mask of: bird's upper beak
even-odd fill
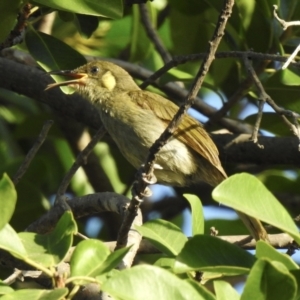
[[[47,74],[54,75],[58,75],[75,78],[75,79],[65,81],[61,82],[53,83],[48,85],[45,90],[48,90],[55,87],[62,86],[71,86],[75,84],[82,85],[86,85],[86,80],[88,77],[89,76],[85,73],[78,73],[71,70],[63,70],[59,71],[52,71]]]

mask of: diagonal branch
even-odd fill
[[[61,205],[62,207],[69,208],[63,196],[64,195],[69,184],[72,178],[77,171],[81,165],[83,163],[86,161],[87,157],[101,138],[103,137],[106,132],[106,130],[102,126],[97,132],[89,143],[85,148],[84,150],[80,152],[72,166],[63,179],[63,180],[57,192],[55,201],[55,205]]]
[[[187,96],[184,104],[180,108],[166,129],[161,135],[159,139],[155,142],[149,150],[149,154],[147,158],[144,170],[146,178],[151,178],[151,174],[153,173],[155,160],[157,154],[160,150],[168,141],[179,125],[184,115],[193,103],[208,71],[211,64],[214,59],[217,48],[224,34],[225,27],[231,13],[234,2],[233,0],[226,0],[218,21],[216,28],[211,41],[209,42],[209,46],[207,54],[202,63],[195,79]],[[119,233],[116,248],[120,248],[125,246],[127,242],[127,233],[141,203],[147,187],[147,183],[143,180],[142,176],[139,176],[133,187],[133,196],[122,224]]]
[[[287,124],[292,131],[297,137],[299,142],[299,144],[298,148],[300,149],[300,133],[298,121],[298,118],[300,118],[299,114],[289,110],[286,110],[278,106],[274,101],[266,92],[253,67],[249,62],[248,60],[245,60],[248,71],[257,88],[259,92],[259,96],[262,101],[266,102],[273,108],[275,112],[281,116],[286,124]],[[293,120],[294,124],[293,124],[286,118],[291,117]]]
[[[139,8],[142,22],[149,38],[153,43],[155,47],[155,48],[162,58],[165,64],[173,59],[164,46],[161,40],[153,26],[151,21],[147,7],[148,6],[144,3],[140,4],[139,3]]]
[[[42,144],[43,144],[50,129],[53,123],[52,119],[45,122],[45,123],[35,143],[26,156],[23,162],[12,179],[12,180],[16,186],[19,182],[22,176],[24,175],[33,159],[40,148]]]

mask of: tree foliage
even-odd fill
[[[130,189],[136,172],[125,160],[110,138],[99,131],[97,139],[92,137],[102,124],[97,110],[68,88],[44,91],[48,83],[62,78],[44,73],[55,70],[73,69],[93,59],[107,59],[123,67],[144,87],[149,80],[147,89],[163,95],[180,105],[183,101],[205,56],[224,4],[217,0],[204,1],[156,0],[152,2],[121,0],[63,0],[10,1],[2,0],[0,4],[0,156],[1,160],[0,201],[0,291],[1,299],[73,299],[104,299],[107,294],[119,299],[300,299],[300,267],[291,257],[300,242],[300,237],[294,219],[298,213],[300,177],[299,172],[299,64],[296,57],[285,70],[282,65],[299,44],[298,26],[282,29],[280,22],[300,20],[300,4],[294,0],[236,0],[216,55],[190,113],[203,122],[218,146],[223,166],[231,176],[213,190],[205,184],[164,193],[162,187],[153,189],[153,198],[146,198],[128,236],[126,247],[115,247],[107,241],[120,239],[120,228],[131,193]],[[204,222],[203,209],[206,205],[229,207],[259,219],[270,225],[270,243],[252,241],[244,235],[248,233],[240,221],[214,219]],[[190,239],[182,232],[184,211],[188,206],[191,210]],[[69,197],[67,211],[50,204],[62,194]],[[245,282],[241,296],[234,290],[235,284]],[[70,178],[65,176],[75,162],[76,173]],[[80,232],[93,237],[82,241]],[[278,252],[278,248],[284,248],[287,253]],[[94,144],[83,150],[91,140]],[[246,249],[256,249],[253,255]],[[275,15],[273,5],[278,5]],[[93,228],[100,223],[100,230]]]

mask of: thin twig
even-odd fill
[[[297,55],[300,50],[300,45],[297,46],[297,47],[289,57],[285,63],[283,64],[282,68],[283,70],[287,68],[291,63]]]
[[[17,19],[17,23],[14,28],[10,33],[6,40],[0,44],[0,51],[5,48],[11,47],[17,44],[18,44],[22,43],[23,39],[23,34],[27,26],[26,22],[30,14],[30,12],[32,5],[28,3],[26,3],[22,8],[21,12],[19,14]]]
[[[12,179],[13,182],[16,186],[20,180],[27,170],[29,166],[36,154],[39,149],[45,140],[48,133],[53,123],[53,120],[49,120],[44,123],[44,124],[42,129],[38,137],[33,146],[28,153],[25,158],[23,162]]]
[[[18,279],[22,281],[24,281],[24,278],[22,274],[22,270],[16,269],[15,267],[13,274],[12,274],[4,280],[3,279],[3,283],[8,284],[6,285],[10,285],[12,284]]]
[[[277,14],[276,9],[277,11],[278,7],[277,5],[273,5],[274,10],[273,11],[274,16],[278,21],[281,25],[284,31],[285,30],[289,27],[292,26],[298,26],[300,25],[300,21],[293,21],[287,22],[284,20],[280,18],[279,17]]]
[[[63,196],[66,192],[68,186],[72,178],[81,165],[81,164],[85,162],[87,157],[93,149],[99,140],[103,137],[106,132],[106,130],[102,126],[97,132],[89,143],[85,148],[84,150],[80,152],[72,166],[63,179],[59,187],[57,192],[55,201],[55,205],[60,205],[68,209],[70,209],[69,208]]]
[[[264,149],[264,146],[258,143],[258,133],[260,126],[263,114],[263,110],[265,102],[263,100],[259,99],[258,107],[258,111],[256,121],[254,125],[254,126],[251,138],[250,137],[250,141],[253,141],[260,149]]]
[[[167,63],[146,79],[140,86],[141,89],[145,89],[148,85],[152,84],[159,78],[164,74],[168,72],[172,68],[185,63],[193,61],[202,60],[206,55],[206,53],[198,53],[194,54],[177,56],[172,57],[172,60]],[[255,60],[266,61],[277,61],[282,63],[286,62],[286,57],[274,54],[267,54],[255,52],[248,52],[247,54],[248,58]],[[245,51],[221,51],[215,54],[215,59],[238,58],[242,59],[245,55]],[[300,68],[300,64],[296,62],[292,62],[294,67]]]
[[[273,11],[274,16],[281,25],[284,31],[285,30],[291,26],[298,26],[300,25],[300,21],[293,21],[287,22],[284,20],[278,17],[276,10],[278,9],[278,7],[277,5],[273,5],[274,10]],[[294,59],[300,50],[300,45],[297,46],[297,47],[289,57],[282,67],[282,69],[286,69],[291,63]]]
[[[145,178],[151,179],[153,172],[155,159],[157,154],[160,150],[168,141],[179,125],[184,115],[193,103],[208,71],[211,64],[214,59],[214,56],[218,46],[224,34],[225,27],[228,19],[230,17],[234,1],[232,0],[226,0],[224,6],[218,20],[216,28],[211,41],[209,42],[209,46],[207,54],[203,61],[196,77],[187,96],[184,104],[179,109],[166,129],[151,147],[149,150],[149,154],[147,158],[145,166],[143,169],[145,173],[145,177],[139,176],[133,187],[133,196],[124,219],[121,226],[118,236],[117,244],[116,248],[120,248],[126,245],[128,231],[135,217],[137,211],[141,203],[147,187],[147,184],[144,179]]]
[[[147,7],[148,6],[144,3],[140,4],[139,3],[139,7],[141,19],[147,34],[149,38],[153,43],[156,49],[162,58],[165,64],[173,59],[164,46],[161,40],[153,26],[151,21]]]
[[[257,116],[256,120],[250,140],[254,142],[259,148],[264,149],[263,145],[259,144],[258,141],[258,133],[260,126],[263,114],[263,110],[265,102],[264,91],[263,87],[248,58],[246,54],[244,58],[244,63],[247,70],[250,73],[255,85],[256,85],[259,95],[258,113]]]
[[[299,114],[289,110],[286,110],[278,106],[274,101],[266,92],[253,67],[252,65],[248,63],[247,68],[256,86],[259,91],[260,97],[261,100],[268,103],[274,110],[274,111],[278,114],[283,118],[285,122],[296,136],[297,136],[299,143],[298,149],[299,148],[300,150],[300,132],[299,128],[298,119],[300,116]],[[288,121],[287,117],[291,117],[293,120],[294,124]]]

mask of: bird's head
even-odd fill
[[[69,86],[73,88],[81,94],[86,97],[93,101],[93,98],[98,97],[101,95],[117,92],[127,91],[134,90],[139,90],[139,88],[136,84],[132,78],[125,70],[118,66],[110,62],[104,61],[93,61],[73,70],[65,70],[50,72],[50,74],[56,75],[60,75],[73,78],[69,80],[57,83],[49,84],[45,90],[60,86]]]

